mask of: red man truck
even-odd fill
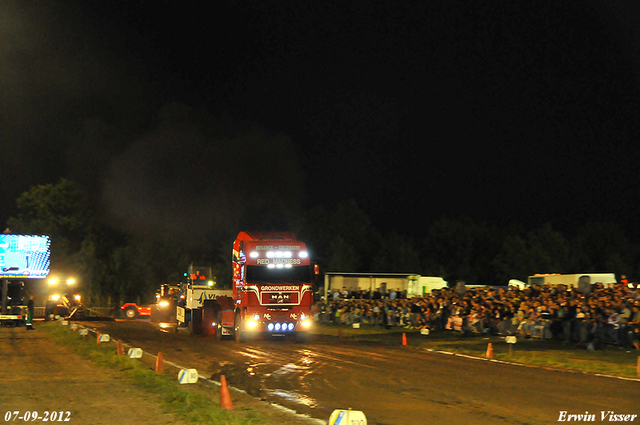
[[[305,243],[298,241],[293,232],[239,232],[233,246],[233,291],[223,290],[196,285],[186,289],[185,306],[178,306],[178,327],[188,327],[195,332],[215,333],[218,339],[228,336],[242,342],[250,338],[260,336],[276,336],[280,337],[293,336],[297,342],[306,341],[311,325],[311,308],[313,301],[312,285],[317,277],[318,271],[317,265],[311,263]],[[189,320],[193,321],[189,327]]]

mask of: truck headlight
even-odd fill
[[[161,307],[166,307],[170,304],[169,303],[168,301],[162,301],[158,303],[158,306]]]
[[[258,324],[257,322],[253,320],[249,320],[247,323],[247,328],[254,328],[258,326]]]
[[[305,320],[301,322],[301,326],[307,328],[308,328],[312,325],[311,324],[310,320]]]
[[[260,320],[260,316],[259,314],[255,314],[253,317],[254,321],[256,321],[256,322]]]

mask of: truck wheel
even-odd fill
[[[151,308],[150,315],[150,321],[154,323],[156,323],[160,321],[159,318],[159,314],[158,309],[156,306],[152,306]]]
[[[304,343],[308,341],[308,333],[306,332],[296,332],[295,335],[295,342],[298,343]]]
[[[217,315],[216,324],[216,328],[215,332],[216,338],[219,341],[223,339],[222,328],[222,311],[219,311]]]
[[[131,320],[135,319],[138,317],[138,313],[136,308],[132,307],[127,307],[124,312],[125,318]]]
[[[197,310],[192,310],[191,319],[190,323],[192,324],[192,332],[199,335],[203,333],[203,323],[202,310],[200,309],[195,309]]]
[[[236,317],[234,331],[235,337],[237,342],[244,343],[247,339],[245,335],[245,332],[241,330],[242,326],[242,319],[240,314],[237,314]]]

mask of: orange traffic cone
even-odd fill
[[[402,336],[402,345],[405,346],[407,345],[406,333],[403,333]]]
[[[122,345],[122,341],[123,340],[119,339],[117,341],[117,355],[124,355],[124,350]]]
[[[100,341],[101,332],[100,334],[99,330],[97,333],[96,342],[99,343]]]
[[[488,343],[488,345],[486,353],[486,357],[488,358],[492,358],[494,357],[493,352],[492,343]]]
[[[228,388],[225,375],[221,375],[220,379],[221,385],[221,390],[220,405],[222,409],[229,410],[233,410],[233,407]]]
[[[157,373],[162,373],[164,372],[163,357],[162,353],[160,352],[159,352],[156,360],[155,371]]]

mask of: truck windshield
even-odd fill
[[[246,279],[247,283],[280,283],[284,282],[289,283],[312,283],[312,268],[309,266],[302,266],[287,268],[270,268],[262,266],[256,266],[246,265]]]

